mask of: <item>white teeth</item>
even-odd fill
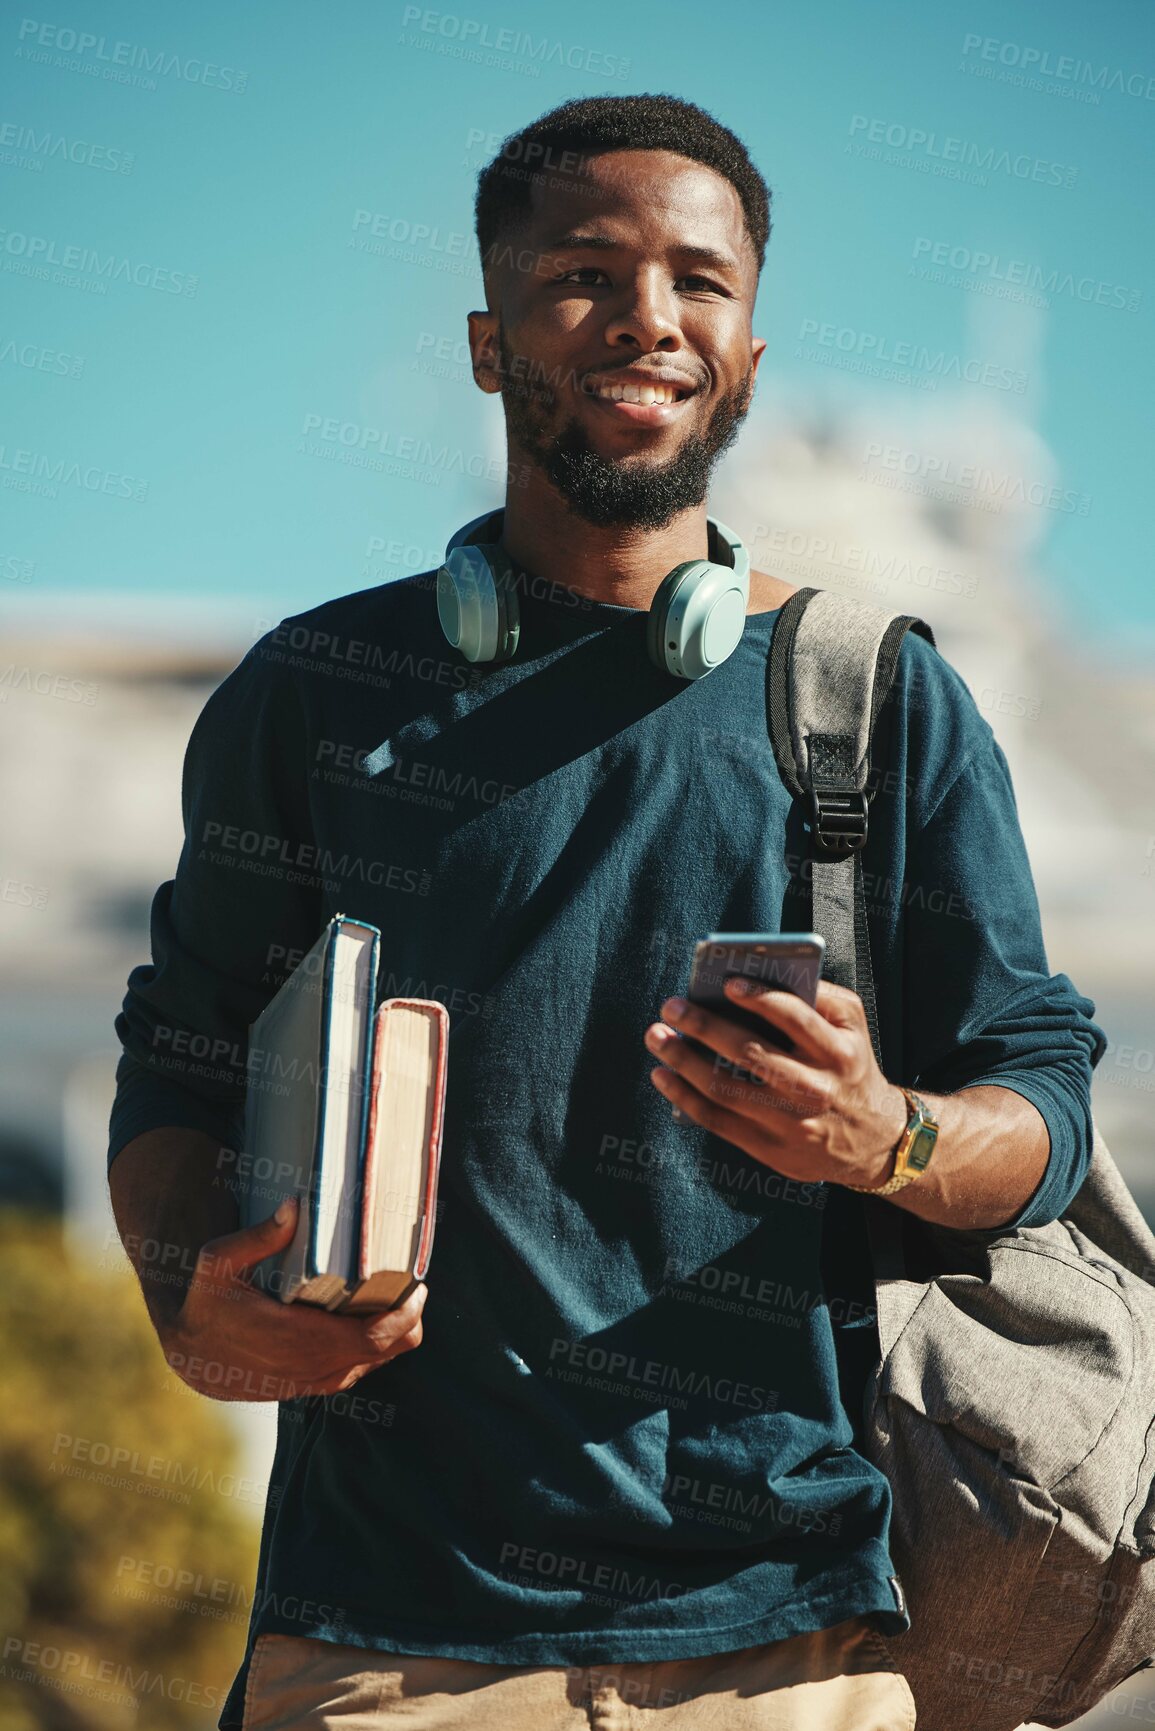
[[[627,384],[608,385],[598,390],[593,394],[616,401],[625,401],[646,406],[657,404],[669,404],[677,401],[674,387]]]

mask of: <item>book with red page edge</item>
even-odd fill
[[[449,1013],[439,1000],[408,997],[393,997],[382,1001],[377,1009],[373,1045],[369,1116],[367,1125],[358,1242],[357,1283],[348,1298],[334,1307],[340,1310],[375,1309],[400,1304],[423,1278],[429,1264],[434,1235],[446,1088]],[[377,1054],[382,1017],[392,1007],[414,1008],[431,1017],[438,1024],[437,1056],[433,1079],[433,1102],[430,1122],[426,1182],[417,1252],[405,1280],[393,1292],[384,1290],[384,1281],[390,1271],[366,1275],[372,1214],[367,1204],[375,1171],[375,1136],[379,1099]]]

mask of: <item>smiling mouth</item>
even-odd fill
[[[600,388],[583,387],[582,392],[604,419],[637,429],[660,429],[680,419],[690,401],[698,394],[696,389],[686,386],[651,387],[634,384],[619,385],[607,384]]]
[[[623,402],[637,406],[667,406],[682,402],[696,393],[691,387],[665,384],[649,385],[640,385],[633,383],[616,384],[609,382],[600,386],[587,384],[582,387],[583,393],[600,401]]]

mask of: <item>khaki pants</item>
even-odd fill
[[[550,1668],[502,1665],[382,1652],[303,1637],[263,1634],[255,1643],[246,1692],[243,1731],[373,1731],[393,1718],[418,1731],[664,1731],[915,1731],[916,1711],[912,1693],[888,1644],[863,1618],[852,1618],[827,1629],[729,1653],[685,1659]]]

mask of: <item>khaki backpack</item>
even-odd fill
[[[884,1200],[862,1196],[873,1265],[880,1359],[864,1401],[864,1449],[892,1485],[890,1549],[908,1601],[911,1628],[893,1641],[915,1697],[919,1731],[1012,1731],[1026,1720],[1057,1728],[1076,1720],[1155,1652],[1155,1240],[1095,1125],[1090,1173],[1063,1218],[1044,1226],[976,1232],[934,1229]],[[769,662],[770,732],[779,768],[789,790],[806,805],[813,886],[812,926],[826,939],[826,977],[859,992],[881,1065],[861,862],[871,793],[871,743],[907,628],[935,643],[926,621],[823,590],[804,588],[792,594],[775,623]]]

